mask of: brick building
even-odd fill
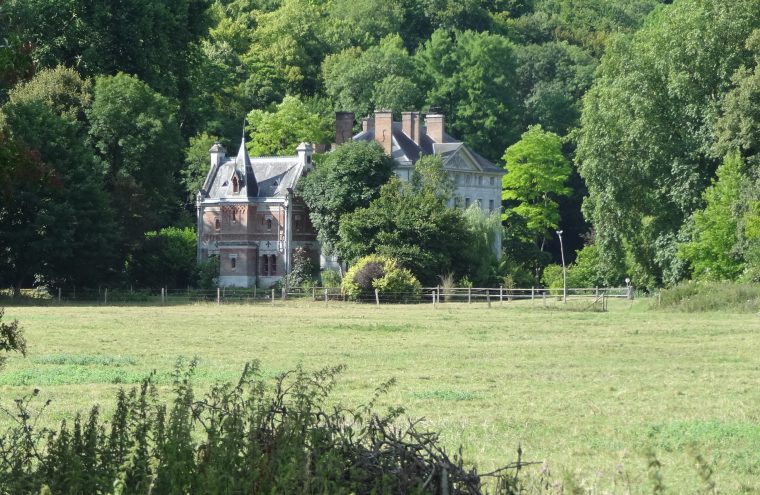
[[[219,286],[268,287],[289,272],[293,250],[301,246],[317,260],[319,256],[319,247],[303,201],[296,197],[293,192],[298,179],[312,169],[312,145],[304,143],[297,147],[297,156],[249,158],[243,138],[237,157],[228,157],[223,146],[217,143],[210,150],[210,169],[205,182],[197,197],[198,261],[202,261],[212,256],[218,256],[220,264]]]

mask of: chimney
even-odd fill
[[[351,140],[353,136],[354,114],[351,112],[336,112],[336,129],[335,144],[340,145]]]
[[[299,163],[303,164],[304,170],[313,170],[313,162],[312,158],[313,152],[313,148],[310,143],[302,142],[296,149],[298,156]]]
[[[375,140],[382,145],[386,154],[391,156],[392,150],[392,112],[388,110],[380,110],[375,112],[374,122],[375,128]]]
[[[212,169],[216,166],[221,164],[225,160],[226,154],[226,150],[220,143],[216,142],[209,150],[210,156],[210,164]]]
[[[420,112],[412,112],[412,124],[411,122],[412,131],[414,135],[412,139],[419,146],[421,139],[421,133]]]
[[[405,135],[414,141],[413,118],[413,112],[402,112],[402,130]]]
[[[443,114],[434,113],[436,114],[427,114],[425,121],[427,134],[434,142],[439,143],[445,142],[444,141],[445,118]]]
[[[362,131],[365,132],[369,132],[374,131],[374,117],[366,117],[362,119]]]

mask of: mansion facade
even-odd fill
[[[217,255],[220,263],[219,286],[256,287],[265,288],[282,279],[290,270],[293,251],[301,247],[323,268],[340,266],[338,260],[323,256],[305,204],[294,192],[299,179],[313,169],[311,144],[301,142],[294,157],[249,157],[243,137],[237,157],[228,157],[223,146],[217,143],[210,149],[210,170],[197,198],[198,262]],[[377,111],[373,116],[363,119],[361,132],[354,134],[354,115],[347,112],[336,112],[336,146],[351,141],[377,141],[394,160],[396,175],[402,180],[409,181],[416,163],[422,155],[439,155],[453,182],[455,197],[450,200],[449,207],[467,207],[476,203],[487,213],[501,212],[501,178],[506,172],[445,132],[445,117],[440,114],[427,114],[423,124],[420,112],[403,112],[401,122],[394,122],[390,111]],[[498,255],[501,251],[501,238],[493,248]]]

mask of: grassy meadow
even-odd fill
[[[380,403],[381,407],[403,405],[411,417],[425,417],[428,428],[439,431],[452,452],[462,445],[466,459],[486,470],[514,460],[520,444],[527,460],[547,461],[541,469],[560,480],[570,475],[586,486],[624,493],[628,484],[649,483],[646,452],[653,451],[660,462],[665,485],[675,493],[693,492],[701,483],[695,460],[699,454],[714,471],[712,479],[722,493],[760,492],[760,317],[755,314],[702,313],[694,314],[650,310],[648,301],[612,301],[608,313],[549,310],[527,303],[464,304],[404,306],[380,306],[296,301],[271,305],[97,306],[7,307],[5,319],[18,319],[27,333],[28,357],[11,356],[0,376],[0,401],[5,405],[37,386],[43,399],[53,399],[43,421],[51,425],[98,402],[109,415],[117,388],[136,383],[154,369],[161,387],[171,387],[171,372],[178,357],[200,358],[196,381],[198,390],[217,380],[234,380],[247,360],[259,359],[266,374],[273,376],[302,362],[308,369],[337,364],[348,365],[334,398],[347,406],[365,402],[380,383],[394,376],[398,383]],[[10,424],[3,416],[0,427]]]

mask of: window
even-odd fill
[[[495,179],[494,177],[490,177],[490,185],[495,185]]]
[[[238,193],[240,189],[240,184],[237,175],[233,175],[232,180],[233,189],[233,193]]]
[[[219,218],[216,218],[215,221],[215,230],[219,231],[221,227],[221,223]]]
[[[465,184],[470,186],[472,178],[469,174],[465,176]]]
[[[276,267],[277,259],[276,255],[271,255],[271,259],[270,264],[271,275],[275,275],[276,273]]]
[[[236,223],[237,221],[237,213],[236,209],[233,209],[232,212],[232,223]]]
[[[267,277],[268,273],[268,262],[269,256],[267,255],[262,255],[262,275]]]
[[[295,231],[297,232],[301,232],[302,230],[302,219],[301,215],[295,215]]]
[[[483,177],[482,176],[478,176],[478,184],[479,186],[482,185],[483,181]]]
[[[271,218],[267,218],[266,221],[267,230],[270,231],[271,231],[272,227],[272,220]]]
[[[470,198],[467,198],[466,196],[465,201],[465,208],[468,208],[470,205]]]
[[[490,200],[489,201],[489,212],[493,212],[494,210],[494,200],[492,199]]]
[[[230,260],[230,266],[232,270],[235,270],[236,268],[236,264],[237,258],[236,256],[232,256]]]

